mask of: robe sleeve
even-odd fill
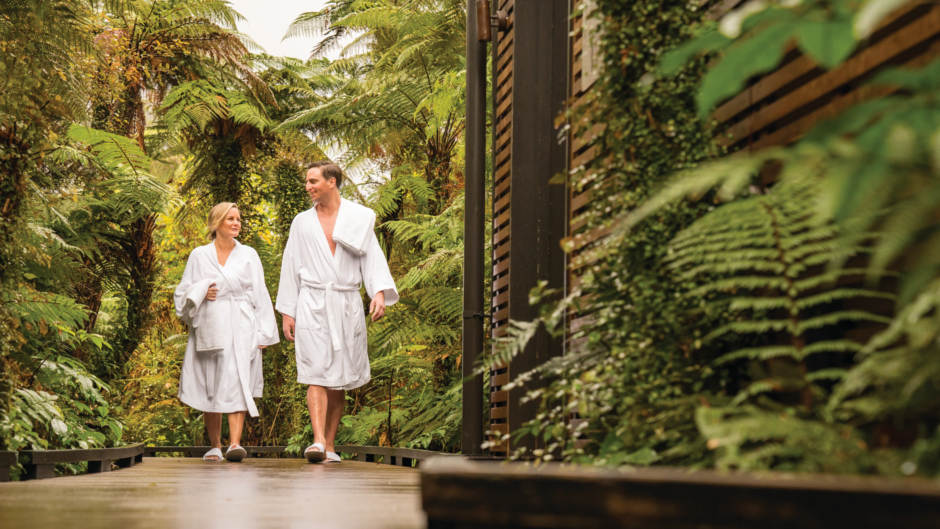
[[[300,284],[299,285],[298,269],[300,237],[297,218],[295,217],[291,225],[287,242],[283,253],[279,284],[275,308],[280,313],[291,317],[295,317]]]
[[[206,294],[211,280],[199,279],[196,249],[189,256],[181,280],[174,293],[175,312],[189,327],[193,326],[197,311]]]
[[[258,324],[257,332],[258,346],[264,346],[274,345],[279,342],[279,333],[270,296],[266,286],[262,263],[256,252],[252,249],[251,266],[251,272],[254,311],[256,320]]]
[[[360,258],[360,267],[363,280],[368,296],[372,298],[380,291],[384,291],[385,297],[385,306],[391,306],[399,300],[399,296],[385,256],[373,230],[366,254]]]

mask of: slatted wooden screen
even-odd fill
[[[494,70],[493,97],[494,143],[493,245],[492,304],[491,309],[492,335],[494,339],[506,336],[509,314],[511,199],[512,107],[513,72],[514,0],[498,0],[498,9],[506,11],[508,15],[508,27],[506,31],[495,33],[494,50]],[[498,437],[508,432],[508,392],[501,388],[509,382],[508,366],[503,365],[490,372],[490,411],[489,430],[494,433],[487,437],[490,442],[498,441]],[[508,442],[498,442],[489,449],[493,455],[505,455],[508,450]]]
[[[919,66],[937,58],[940,47],[940,4],[933,2],[907,4],[889,17],[858,51],[835,70],[824,70],[809,57],[794,49],[789,52],[777,69],[753,81],[749,87],[720,106],[713,115],[729,138],[725,140],[733,149],[754,149],[787,144],[797,140],[816,123],[862,101],[886,94],[886,89],[864,86],[874,74],[890,66]]]
[[[836,69],[826,70],[793,47],[775,70],[752,80],[747,88],[718,107],[713,116],[719,124],[722,140],[733,150],[749,149],[753,150],[776,145],[785,145],[796,141],[819,121],[832,116],[861,101],[886,94],[886,89],[865,86],[875,73],[892,66],[920,66],[940,57],[940,4],[926,1],[912,3],[900,8],[887,19],[852,56]],[[583,213],[591,198],[591,186],[580,189],[571,189],[569,203],[569,234],[574,245],[569,268],[569,285],[575,285],[589,260],[583,258],[587,250],[607,235],[605,230],[586,231]],[[571,103],[575,109],[589,98],[590,85],[582,81],[585,47],[583,16],[574,16],[572,31]],[[578,123],[572,123],[572,131],[587,131],[571,138],[570,167],[577,170],[597,157],[592,144],[603,124],[580,128]],[[742,4],[742,0],[727,0],[717,4],[712,16],[717,17]],[[591,320],[574,314],[568,331],[574,331]],[[573,0],[574,13],[578,13],[588,0]]]

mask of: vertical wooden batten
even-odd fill
[[[510,13],[510,29],[500,37],[495,46],[494,150],[493,331],[493,337],[504,336],[508,319],[531,320],[538,315],[537,309],[529,304],[529,291],[544,279],[551,288],[563,289],[565,281],[565,256],[560,246],[567,224],[566,187],[549,183],[552,177],[567,171],[568,142],[555,130],[555,118],[563,112],[568,90],[568,0],[517,0],[500,2],[500,8]],[[503,390],[505,384],[562,352],[562,343],[540,332],[508,366],[502,366],[492,372],[490,429],[495,436],[517,430],[522,424],[534,417],[535,403],[521,404],[521,398],[532,384],[508,392]],[[505,455],[512,446],[504,442],[492,446],[491,453]],[[534,440],[520,440],[525,445],[534,446]]]

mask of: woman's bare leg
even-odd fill
[[[216,448],[221,448],[221,423],[222,413],[204,412],[204,421],[211,447]]]

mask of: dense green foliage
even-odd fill
[[[685,2],[600,2],[605,70],[586,109],[590,122],[609,123],[597,141],[599,155],[591,165],[572,172],[571,186],[596,189],[585,230],[609,229],[611,234],[573,259],[587,264],[580,289],[536,322],[521,323],[505,350],[512,355],[538,323],[560,333],[563,309],[592,314],[592,321],[573,336],[584,339],[575,351],[542,367],[554,382],[528,395],[541,401],[541,413],[526,431],[546,438],[548,449],[535,456],[607,464],[680,464],[734,468],[938,475],[938,377],[936,350],[936,218],[939,62],[917,71],[884,71],[871,82],[902,88],[891,95],[859,104],[817,127],[796,145],[716,158],[703,117],[754,76],[774,68],[792,42],[826,68],[838,66],[891,10],[904,2],[849,1],[752,4],[711,23]]]
[[[282,248],[293,216],[309,207],[301,171],[329,148],[338,150],[351,178],[342,193],[377,210],[380,234],[403,300],[369,329],[374,383],[350,394],[339,441],[454,449],[459,437],[459,329],[462,240],[461,147],[463,124],[463,1],[332,2],[328,10],[300,17],[317,20],[317,30],[304,33],[314,47],[337,30],[358,33],[357,43],[338,61],[315,57],[307,61],[249,54],[250,43],[234,29],[240,16],[221,0],[160,0],[89,2],[18,0],[0,5],[0,71],[6,81],[0,102],[0,449],[91,447],[138,441],[159,444],[204,444],[202,416],[175,398],[187,331],[173,314],[172,294],[191,249],[205,243],[204,215],[217,200],[237,200],[245,223],[241,240],[259,251],[271,295],[276,294]],[[302,441],[309,426],[302,387],[297,383],[292,345],[285,342],[264,351],[265,396],[259,403],[262,418],[247,422],[246,444],[285,444]]]

